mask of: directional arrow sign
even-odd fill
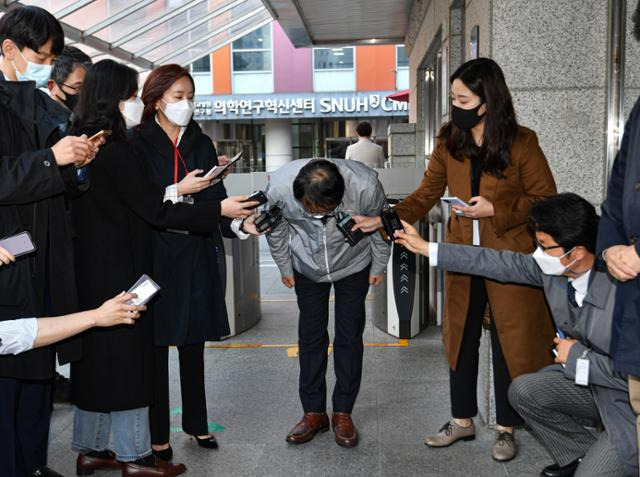
[[[400,255],[401,258],[403,259],[407,259],[408,257],[408,253],[406,252],[402,252]]]
[[[401,263],[400,270],[403,271],[407,271],[409,269],[409,265],[407,263],[403,263],[402,265]]]
[[[409,290],[406,286],[403,286],[401,289],[401,294],[408,294]]]
[[[401,281],[402,282],[408,282],[409,280],[409,279],[408,275],[403,275],[402,274],[400,282]]]

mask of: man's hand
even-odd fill
[[[378,285],[384,280],[384,274],[378,275],[369,274],[369,284],[373,286],[377,286]]]
[[[640,274],[640,258],[637,253],[634,245],[618,245],[607,248],[604,255],[609,272],[613,277],[622,282],[634,279]]]
[[[295,286],[295,280],[293,276],[285,276],[281,277],[281,279],[282,282],[286,287],[291,289],[292,288]]]
[[[254,211],[250,208],[256,208],[260,203],[256,201],[244,202],[248,199],[248,195],[242,196],[234,196],[226,199],[221,202],[221,215],[233,219],[242,218],[246,218],[252,215]]]
[[[395,240],[396,243],[405,247],[411,252],[420,254],[428,257],[429,243],[422,238],[414,227],[401,219],[404,230],[404,232],[399,230],[395,232],[396,239]]]
[[[494,216],[494,208],[492,203],[488,200],[481,196],[475,196],[470,199],[469,203],[474,205],[465,206],[452,205],[453,211],[462,212],[465,217],[476,219]]]
[[[561,364],[566,364],[569,354],[571,347],[578,341],[574,339],[564,339],[556,337],[553,342],[556,344],[556,349],[557,355],[554,362]]]
[[[197,176],[204,171],[199,168],[188,173],[177,185],[177,189],[178,195],[189,195],[197,193],[207,188],[211,185],[212,179],[199,176]]]
[[[264,234],[265,233],[261,233],[256,229],[255,222],[256,218],[259,217],[259,214],[255,214],[245,219],[242,225],[242,230],[246,233],[252,235],[259,236]]]
[[[135,319],[140,318],[140,312],[146,310],[146,306],[142,305],[132,305],[126,304],[127,301],[137,297],[135,294],[122,292],[115,297],[103,303],[96,311],[95,326],[106,327],[123,324],[133,324]]]
[[[1,247],[0,248],[0,267],[2,264],[7,265],[12,262],[15,262],[15,258],[10,252],[5,249]]]
[[[82,167],[86,165],[94,159],[98,151],[98,147],[88,140],[86,134],[79,137],[75,136],[67,136],[59,141],[51,148],[58,166],[64,166],[73,164],[77,167]]]
[[[364,233],[370,233],[375,231],[382,227],[382,219],[378,216],[369,216],[353,215],[352,217],[356,224],[352,229],[352,231],[360,230]]]

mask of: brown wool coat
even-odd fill
[[[482,174],[480,182],[480,195],[493,203],[495,216],[480,219],[480,244],[486,247],[529,253],[534,249],[533,238],[527,227],[527,215],[532,204],[541,199],[556,194],[556,186],[550,169],[534,132],[520,126],[512,150],[510,164],[503,172],[505,178],[500,179],[490,174]],[[512,378],[525,373],[533,372],[552,362],[551,348],[553,344],[554,331],[542,290],[520,285],[504,284],[485,279],[489,302],[509,371]],[[444,194],[447,187],[450,195],[468,201],[471,197],[471,164],[469,160],[457,161],[448,152],[443,142],[439,141],[432,155],[420,187],[395,207],[401,218],[412,224],[425,216]],[[445,305],[443,327],[443,338],[450,367],[455,370],[461,345],[470,297],[470,275],[446,272],[445,281]],[[446,242],[460,244],[472,244],[472,219],[457,216],[452,212],[446,228]]]

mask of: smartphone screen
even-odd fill
[[[25,231],[16,235],[4,238],[0,240],[0,246],[7,250],[16,257],[36,251],[36,248],[29,233]]]
[[[236,162],[241,159],[243,153],[242,151],[235,155],[227,164],[220,166],[214,166],[211,170],[207,172],[204,177],[214,179],[222,174],[226,169],[230,167]]]

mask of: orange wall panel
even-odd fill
[[[369,46],[356,46],[356,91],[396,90],[395,71],[396,64],[395,59],[395,45],[373,45]]]
[[[212,67],[214,83],[214,94],[218,95],[231,94],[232,90],[231,81],[231,54],[230,45],[227,45],[213,52],[213,65]]]

